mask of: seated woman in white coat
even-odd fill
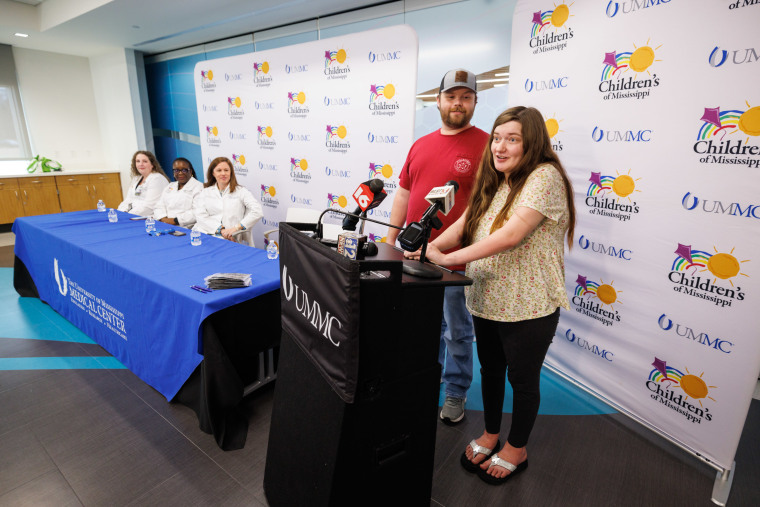
[[[131,167],[132,180],[129,185],[127,196],[118,206],[118,210],[146,217],[152,215],[156,204],[162,192],[169,182],[155,156],[150,151],[138,151],[132,156]]]
[[[248,190],[237,183],[232,163],[227,157],[219,157],[211,161],[207,171],[205,187],[194,200],[193,209],[196,219],[196,223],[193,229],[207,234],[220,236],[232,241],[232,234],[240,230],[250,228],[263,217],[262,206]]]
[[[196,174],[190,161],[184,158],[178,158],[173,161],[173,173],[175,181],[165,187],[154,209],[154,218],[170,225],[178,225],[190,229],[196,221],[193,209],[194,198],[203,190],[203,184],[195,178]]]

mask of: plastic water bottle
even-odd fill
[[[97,208],[98,212],[104,212],[106,211],[106,207],[104,202],[102,199],[97,202]]]
[[[266,250],[268,259],[273,260],[278,258],[278,254],[279,254],[277,245],[274,241],[270,241],[267,246]]]
[[[118,216],[115,209],[111,208],[108,212],[108,218],[109,222],[113,223],[118,222]]]
[[[201,240],[201,234],[200,232],[196,230],[192,230],[190,234],[191,245],[193,246],[197,246],[201,245],[202,241]]]
[[[145,229],[148,234],[156,230],[155,223],[155,219],[151,216],[150,216],[146,218],[145,223]]]

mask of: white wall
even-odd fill
[[[104,154],[102,148],[100,125],[95,103],[89,62],[86,58],[12,47],[18,76],[18,80],[33,152],[55,160],[62,164],[64,171],[99,171],[104,169]]]

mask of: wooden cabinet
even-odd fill
[[[76,211],[96,208],[98,200],[102,199],[108,208],[116,208],[122,200],[122,193],[119,173],[103,173],[105,174],[75,175],[59,175],[54,177],[58,188],[61,207],[62,212]]]
[[[103,200],[107,207],[116,208],[123,198],[119,173],[99,173],[97,174],[66,174],[35,176],[31,177],[0,178],[0,224],[12,223],[17,217],[91,209],[95,209],[99,199]]]
[[[0,180],[0,224],[13,222],[17,216],[24,216],[23,206],[19,192],[17,178],[4,178]]]

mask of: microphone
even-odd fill
[[[397,238],[402,249],[409,251],[416,251],[429,239],[430,227],[438,229],[443,225],[437,215],[440,210],[446,216],[454,206],[454,195],[460,186],[456,181],[452,180],[440,187],[435,187],[429,192],[425,198],[431,204],[424,213],[419,222],[411,222]]]
[[[358,205],[352,215],[360,215],[365,218],[367,211],[376,207],[387,197],[387,193],[383,189],[384,185],[382,180],[376,178],[367,181],[359,185],[359,186],[353,194],[353,196]],[[355,230],[359,217],[346,215],[343,221],[342,226],[343,230]]]

